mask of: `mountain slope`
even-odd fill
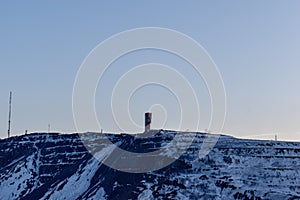
[[[146,152],[155,150],[166,144],[175,136],[177,132],[162,130],[150,138],[140,138],[125,134],[119,135],[92,133],[86,133],[88,142],[98,148],[98,160],[88,153],[78,134],[54,134],[38,133],[9,138],[0,141],[0,199],[293,199],[300,198],[300,143],[294,142],[288,142],[249,140],[242,140],[227,136],[221,136],[213,150],[205,158],[199,159],[198,153],[206,133],[198,133],[188,151],[172,164],[158,171],[136,174],[122,172],[110,168],[98,161],[104,159],[106,155],[114,152],[115,145],[101,147],[101,140],[106,137],[123,149],[134,152]],[[189,137],[189,133],[184,133],[185,137]],[[179,144],[185,142],[184,138]]]

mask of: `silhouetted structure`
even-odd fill
[[[9,109],[8,124],[8,139],[10,136],[11,122],[11,111],[12,97],[12,93],[10,90],[9,101]]]
[[[146,113],[145,114],[145,133],[149,132],[151,128],[150,126],[152,117],[152,113],[148,112]]]

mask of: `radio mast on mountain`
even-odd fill
[[[11,111],[12,97],[12,93],[10,90],[9,101],[9,109],[8,124],[8,139],[10,137],[10,133],[11,123]]]

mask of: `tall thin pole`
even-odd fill
[[[11,123],[11,111],[12,97],[12,93],[10,90],[9,101],[9,110],[8,125],[8,139],[10,137],[10,133]]]

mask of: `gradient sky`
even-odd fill
[[[93,48],[102,41],[114,34],[133,28],[153,26],[174,29],[190,36],[202,45],[208,52],[219,68],[225,85],[227,97],[227,116],[223,132],[240,137],[271,139],[277,133],[279,140],[300,140],[300,95],[299,91],[300,81],[300,1],[192,1],[186,2],[162,1],[101,1],[23,1],[15,2],[9,1],[0,3],[0,138],[7,137],[8,97],[10,90],[14,92],[13,100],[12,131],[13,135],[23,134],[26,128],[29,132],[38,131],[46,131],[49,122],[53,131],[66,132],[75,132],[72,113],[72,90],[77,71],[84,59]],[[175,64],[174,59],[162,53],[144,51],[144,59],[137,60],[139,64],[151,61],[151,58],[162,59],[170,64]],[[98,100],[98,115],[105,118],[106,112],[100,110],[105,103]],[[142,122],[141,114],[144,110],[139,110],[133,117],[138,122]],[[143,100],[142,93],[136,93],[136,106]],[[166,128],[171,128],[175,124],[170,123]],[[131,63],[124,60],[120,65]],[[205,108],[205,99],[201,106]],[[114,127],[108,128],[115,132]],[[158,90],[148,88],[153,92]],[[110,118],[106,118],[108,124]]]

